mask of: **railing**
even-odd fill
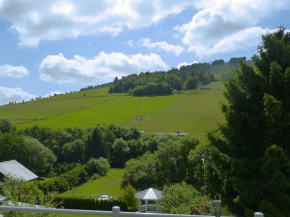
[[[198,215],[191,215],[169,214],[164,214],[150,213],[128,212],[122,212],[120,211],[120,207],[116,206],[112,207],[112,211],[97,211],[87,210],[65,209],[43,208],[23,207],[1,206],[0,207],[0,211],[10,211],[29,212],[46,213],[67,214],[73,214],[94,215],[100,215],[104,216],[121,217],[119,216],[128,217],[144,217],[148,216],[153,217],[221,217],[220,213],[219,211],[218,213],[216,209],[216,215],[214,216]],[[254,215],[254,217],[264,217],[263,213],[257,212]]]
[[[129,217],[143,217],[147,216],[154,217],[213,217],[215,216],[195,215],[189,215],[169,214],[165,214],[149,213],[129,212],[120,212],[120,207],[116,206],[112,207],[112,211],[97,211],[85,210],[65,209],[44,208],[19,207],[4,206],[0,206],[0,211],[11,211],[30,212],[47,213],[68,214],[74,214],[95,215],[100,215],[116,217],[124,216]]]

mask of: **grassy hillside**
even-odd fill
[[[144,120],[136,122],[131,120],[121,125],[128,127],[134,127],[147,133],[162,132],[186,132],[199,137],[204,135],[207,131],[215,129],[217,125],[217,122],[223,122],[223,116],[221,112],[221,101],[223,101],[223,91],[224,87],[222,82],[215,82],[208,86],[204,89],[196,90],[185,93],[183,97],[164,108],[148,114],[144,116]]]
[[[86,183],[74,189],[75,190],[68,191],[62,194],[62,196],[76,197],[91,198],[98,198],[102,195],[108,195],[112,196],[116,199],[120,197],[121,197],[121,193],[120,182],[122,178],[122,175],[124,170],[122,169],[110,169],[106,176],[96,180],[89,181]]]
[[[135,127],[148,133],[161,132],[170,132],[183,131],[195,135],[204,135],[206,131],[216,128],[216,123],[223,120],[220,110],[220,101],[223,101],[223,86],[222,82],[215,82],[200,90],[188,91],[168,96],[139,97],[135,97],[124,94],[108,94],[108,88],[103,88],[56,96],[44,99],[36,100],[12,105],[0,106],[0,118],[8,118],[20,129],[36,125],[48,127],[56,129],[70,127],[79,127],[84,128],[96,126],[98,124],[115,124],[130,127]],[[138,107],[139,117],[143,117],[142,121],[134,122]]]

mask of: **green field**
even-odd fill
[[[106,176],[96,180],[92,180],[80,186],[75,188],[74,190],[68,191],[62,194],[62,196],[74,197],[91,198],[98,198],[102,195],[108,195],[112,196],[116,199],[117,199],[122,196],[121,195],[120,180],[121,182],[123,171],[125,170],[121,169],[110,169]]]
[[[103,88],[60,95],[42,99],[11,105],[0,106],[0,118],[7,118],[20,129],[36,125],[48,127],[55,129],[71,127],[77,127],[84,128],[93,127],[99,124],[114,124],[129,127],[134,127],[147,133],[166,132],[186,132],[192,135],[199,136],[203,136],[208,131],[215,128],[218,122],[223,122],[223,117],[220,110],[220,102],[224,101],[223,94],[224,87],[222,82],[214,82],[201,90],[187,91],[168,96],[138,97],[130,96],[126,94],[108,94],[108,88]],[[138,116],[143,120],[135,121],[138,109]]]
[[[134,127],[147,133],[162,132],[186,132],[198,137],[204,135],[207,131],[215,129],[217,125],[217,122],[223,122],[223,116],[221,112],[221,101],[223,101],[223,90],[224,88],[222,82],[216,82],[210,85],[209,85],[207,89],[203,89],[191,91],[186,94],[181,98],[168,106],[144,116],[144,120],[138,121],[130,121],[123,124],[123,126],[130,127]]]

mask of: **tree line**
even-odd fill
[[[174,68],[166,72],[160,71],[149,73],[151,72],[142,72],[138,75],[134,74],[124,77],[121,79],[115,78],[113,84],[110,86],[109,93],[128,93],[134,96],[153,95],[168,95],[173,93],[173,90],[179,91],[183,89],[189,90],[191,89],[195,89],[199,86],[205,85],[215,80],[213,74],[203,71],[196,71],[196,69],[200,69],[204,68],[204,64],[195,64],[199,67],[192,67],[194,68],[186,67],[182,67],[179,69]]]

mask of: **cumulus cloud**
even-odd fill
[[[199,62],[195,61],[191,62],[193,63],[188,63],[184,61],[185,62],[180,63],[177,65],[177,69],[179,69],[183,66],[184,66],[195,64]]]
[[[15,78],[21,78],[29,75],[29,73],[27,69],[25,67],[21,66],[13,66],[5,64],[6,65],[0,65],[0,76]]]
[[[194,45],[189,47],[188,50],[190,52],[194,52],[200,57],[204,56],[208,56],[219,53],[225,53],[234,51],[239,50],[246,50],[252,47],[257,47],[259,44],[261,40],[261,35],[265,34],[268,32],[272,32],[273,30],[268,29],[264,29],[260,27],[252,27],[250,28],[244,29],[235,33],[225,37],[220,40],[212,46]]]
[[[55,95],[64,94],[64,92],[58,91],[51,91],[51,92],[43,96],[43,98],[48,98],[46,97],[55,96],[53,95],[57,94]]]
[[[180,46],[173,45],[163,41],[164,42],[151,42],[151,39],[149,38],[143,38],[139,40],[139,44],[146,47],[151,50],[156,49],[160,51],[163,51],[167,53],[173,53],[177,56],[181,54],[183,52],[184,48]]]
[[[138,73],[142,71],[148,71],[165,70],[169,68],[162,60],[160,56],[155,54],[144,55],[140,54],[132,55],[126,55],[122,53],[110,53],[100,52],[97,56],[91,59],[87,59],[81,56],[77,55],[72,59],[68,59],[62,54],[54,55],[50,55],[45,58],[40,65],[39,69],[40,73],[40,79],[49,82],[54,82],[59,84],[68,83],[75,83],[92,84],[110,82],[117,76],[119,77],[128,75],[134,73]]]
[[[265,33],[268,29],[263,29],[256,25],[262,20],[267,17],[270,17],[282,10],[290,10],[290,0],[282,0],[278,2],[274,2],[270,0],[259,0],[255,1],[245,0],[222,0],[218,1],[212,0],[207,1],[197,1],[195,6],[199,11],[193,16],[191,21],[185,24],[174,27],[182,35],[182,42],[189,47],[188,51],[195,52],[196,54],[201,56],[206,54],[210,55],[214,53],[223,52],[229,52],[234,50],[247,48],[249,45],[254,46],[261,41],[261,34]],[[231,49],[229,45],[233,46]]]
[[[0,87],[0,105],[6,104],[10,102],[20,102],[24,100],[25,101],[32,99],[30,98],[35,98],[36,96],[32,94],[30,94],[24,91],[20,88],[14,88]]]
[[[53,0],[31,1],[7,0],[1,0],[0,9],[1,18],[12,21],[11,29],[18,33],[19,37],[19,45],[27,47],[37,47],[41,40],[58,40],[68,38],[75,38],[81,36],[87,36],[96,35],[104,33],[115,35],[121,32],[124,28],[131,29],[138,29],[156,24],[166,17],[173,14],[178,14],[188,6],[193,4],[193,0],[140,0],[136,1],[128,0],[117,0],[97,1],[85,0],[81,1],[73,0]]]

